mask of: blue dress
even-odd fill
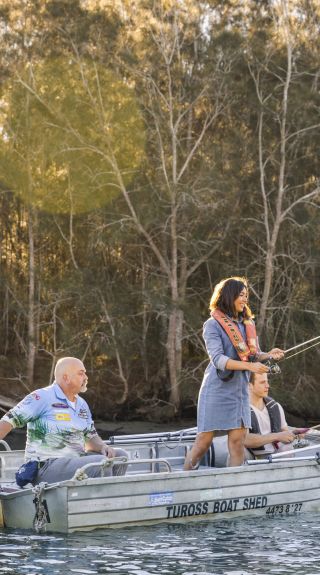
[[[241,371],[225,370],[228,359],[240,360],[238,355],[228,336],[217,320],[210,318],[204,324],[203,335],[210,360],[205,372],[199,395],[197,420],[198,432],[225,430],[235,429],[243,426],[247,428],[251,428],[251,421],[248,382],[251,373],[245,370]],[[243,323],[233,320],[239,329],[246,342],[245,327]],[[222,370],[218,372],[223,377],[233,374],[231,379],[224,381],[218,376],[217,370]]]

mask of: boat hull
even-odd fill
[[[290,461],[222,469],[210,468],[187,472],[178,471],[172,472],[146,473],[113,478],[111,477],[78,481],[73,480],[46,487],[43,492],[43,499],[47,512],[46,531],[69,533],[76,531],[164,522],[178,522],[208,520],[254,515],[269,517],[277,515],[288,515],[309,511],[320,511],[320,466],[316,460],[304,461]],[[1,495],[3,516],[5,527],[31,529],[36,511],[32,489],[27,489]]]

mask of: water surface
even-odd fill
[[[253,518],[182,524],[163,524],[155,526],[126,528],[114,530],[102,530],[89,533],[78,533],[66,536],[50,534],[36,535],[29,531],[7,530],[0,531],[0,572],[12,575],[61,575],[72,574],[94,575],[98,574],[133,575],[171,574],[184,575],[290,575],[320,575],[320,549],[320,523],[318,514],[302,514],[298,516],[266,518]]]

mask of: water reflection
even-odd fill
[[[306,514],[295,517],[283,517],[270,519],[258,518],[238,519],[233,521],[205,522],[182,525],[163,525],[72,534],[68,536],[54,535],[34,535],[29,532],[0,531],[0,572],[12,575],[34,575],[73,574],[94,575],[98,574],[135,575],[173,574],[182,575],[290,575],[319,575],[318,541],[320,532],[319,516]]]

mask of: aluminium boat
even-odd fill
[[[3,527],[65,533],[164,522],[179,522],[223,519],[253,515],[268,517],[291,515],[311,511],[320,511],[320,432],[309,435],[308,445],[290,451],[269,455],[263,451],[258,454],[259,458],[249,461],[241,467],[226,467],[227,459],[226,439],[218,437],[197,470],[183,471],[183,461],[195,438],[196,428],[174,432],[112,437],[105,443],[124,448],[128,453],[128,469],[125,476],[91,478],[86,477],[86,464],[70,480],[52,484],[28,485],[22,489],[15,484],[15,472],[23,462],[24,451],[11,451],[6,442],[2,441],[5,450],[0,452],[0,520]],[[103,475],[103,466],[119,460],[118,458],[101,463],[101,471]]]

